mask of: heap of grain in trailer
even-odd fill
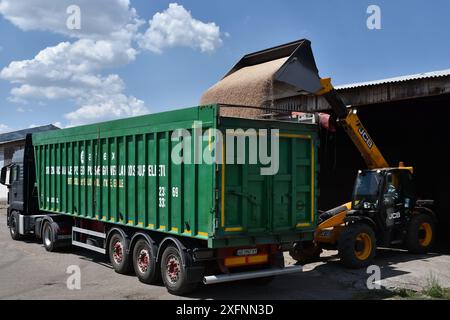
[[[297,98],[309,92],[315,92],[322,88],[320,81],[312,81],[308,79],[316,79],[318,73],[308,40],[300,40],[291,43],[246,55],[217,83],[207,90],[203,95],[200,104],[211,104],[218,103],[227,107],[221,110],[222,115],[243,118],[260,118],[274,111],[278,112],[283,111],[287,112],[302,111],[302,107]],[[305,59],[312,60],[305,63],[299,63]]]

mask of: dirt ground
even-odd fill
[[[325,252],[320,262],[305,265],[303,273],[278,277],[271,283],[263,287],[248,282],[239,282],[207,286],[202,286],[192,294],[186,297],[177,297],[169,294],[163,286],[151,286],[140,283],[134,275],[119,275],[113,271],[106,258],[99,254],[76,248],[58,253],[47,253],[41,244],[34,240],[20,241],[13,241],[6,226],[5,210],[0,208],[0,299],[232,299],[259,299],[263,300],[286,299],[375,299],[397,298],[396,292],[401,289],[422,290],[432,278],[444,288],[450,288],[450,255],[431,254],[421,256],[411,255],[406,252],[390,250],[378,250],[375,263],[381,270],[381,290],[368,290],[366,285],[369,274],[364,270],[347,270],[339,262],[334,251]],[[66,287],[69,275],[65,272],[70,265],[79,265],[81,272],[81,290],[70,290]],[[286,265],[295,263],[289,256],[285,255]]]

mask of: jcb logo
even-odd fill
[[[365,130],[364,128],[360,127],[359,130],[358,130],[361,136],[367,145],[370,150],[373,146],[373,142],[368,134]]]
[[[389,218],[393,220],[394,219],[399,219],[401,216],[400,212],[395,212],[397,213],[393,213],[389,215]]]

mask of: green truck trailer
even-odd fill
[[[318,138],[317,126],[286,121],[240,119],[220,116],[221,106],[209,105],[35,134],[27,136],[25,149],[15,155],[13,163],[2,169],[1,182],[9,187],[8,225],[13,239],[19,239],[28,234],[32,234],[41,239],[45,248],[50,252],[68,245],[78,246],[108,255],[116,272],[123,273],[134,271],[139,279],[147,284],[162,280],[169,291],[176,294],[185,294],[201,282],[208,284],[254,278],[266,281],[277,275],[302,271],[300,266],[284,267],[283,251],[288,251],[295,244],[312,240],[316,224],[318,188],[317,182],[318,164],[317,158]]]

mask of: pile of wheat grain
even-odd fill
[[[260,109],[255,109],[240,107],[226,107],[221,109],[221,115],[224,116],[244,118],[255,118],[266,112],[262,108],[270,106],[270,102],[273,97],[273,76],[282,66],[286,62],[288,58],[279,59],[256,65],[242,68],[221,80],[203,94],[201,101],[201,105],[216,104],[256,107]]]

